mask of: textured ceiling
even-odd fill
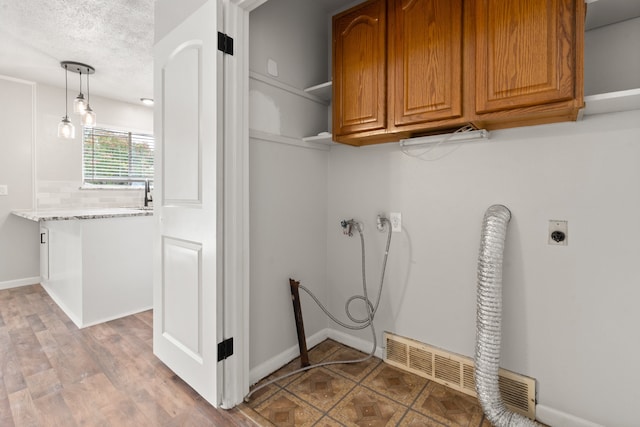
[[[0,0],[0,74],[55,86],[64,87],[64,71],[60,66],[60,61],[67,60],[85,63],[95,67],[96,73],[90,78],[91,93],[130,102],[138,102],[140,97],[153,97],[153,60],[152,55],[154,23],[154,0]],[[69,73],[69,89],[78,87],[78,74]]]

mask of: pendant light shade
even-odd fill
[[[68,118],[67,105],[68,102],[67,97],[68,86],[67,75],[68,71],[78,73],[80,78],[80,91],[73,103],[74,112],[81,115],[82,124],[87,127],[93,127],[96,122],[96,115],[89,105],[90,96],[89,87],[89,75],[95,73],[95,69],[92,66],[77,62],[71,61],[64,61],[60,64],[65,70],[65,115],[60,123],[58,127],[58,136],[64,138],[75,138],[75,130],[73,125]],[[87,97],[86,101],[82,91],[82,76],[84,73],[87,77]]]
[[[85,113],[82,118],[82,122],[85,127],[94,127],[96,122],[96,115],[89,105],[88,104]]]
[[[81,115],[84,115],[86,110],[87,103],[82,92],[82,71],[80,70],[78,71],[80,78],[80,89],[79,93],[76,97],[73,104],[74,109],[74,113]]]
[[[68,118],[67,104],[68,102],[67,96],[68,94],[68,78],[67,80],[68,72],[68,67],[66,63],[61,63],[62,67],[65,68],[65,115],[60,123],[59,122],[57,133],[58,137],[68,139],[75,139],[75,128]]]
[[[87,102],[84,114],[82,118],[82,122],[85,127],[94,127],[96,122],[96,115],[90,106],[89,102],[90,100],[89,77],[87,74]]]
[[[73,124],[69,121],[68,116],[64,116],[62,120],[58,125],[58,129],[57,133],[58,137],[68,139],[75,139],[75,128]]]
[[[82,93],[81,93],[76,96],[76,97],[74,101],[74,113],[81,115],[83,115],[86,110],[86,102]]]

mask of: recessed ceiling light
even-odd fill
[[[154,105],[154,100],[149,98],[140,98],[140,101],[145,105],[150,106]]]

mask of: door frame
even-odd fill
[[[229,409],[241,403],[249,391],[249,350],[249,321],[250,315],[249,296],[250,292],[249,189],[249,13],[268,0],[223,0],[224,32],[234,39],[234,56],[225,55],[224,78],[225,99],[223,124],[224,128],[224,221],[223,302],[224,306],[223,333],[225,337],[234,337],[234,357],[225,360],[223,370],[223,387],[221,407]]]

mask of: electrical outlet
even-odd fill
[[[389,219],[391,223],[392,228],[392,232],[401,232],[402,226],[402,222],[401,213],[397,212],[391,212],[390,215]]]
[[[568,221],[564,220],[550,220],[549,222],[548,245],[557,245],[568,246]]]
[[[6,185],[0,185],[0,196],[7,196],[8,194],[8,186]]]

